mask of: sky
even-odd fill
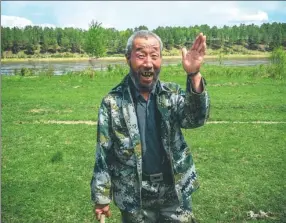
[[[125,30],[128,28],[134,28],[144,24],[151,30],[160,26],[164,27],[169,26],[180,26],[187,27],[197,25],[207,24],[211,27],[215,26],[220,27],[225,25],[230,26],[244,24],[253,24],[260,25],[264,23],[271,23],[275,22],[286,23],[286,1],[1,1],[1,25],[5,27],[25,27],[26,25],[48,27],[71,27],[84,29],[88,29],[89,25],[92,20],[100,22],[104,28],[114,28],[118,30]]]

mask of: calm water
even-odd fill
[[[68,71],[80,71],[90,67],[94,67],[92,68],[96,70],[105,69],[109,63],[111,65],[119,64],[125,66],[127,66],[124,60],[102,61],[97,61],[92,64],[88,60],[84,61],[38,61],[16,62],[1,62],[1,74],[8,75],[13,75],[17,69],[18,71],[24,67],[28,68],[43,69],[47,69],[52,66],[56,75],[60,75]],[[224,59],[223,64],[226,66],[252,66],[262,64],[266,64],[270,61],[266,58],[244,58],[242,59]],[[178,64],[182,60],[178,59],[163,59],[163,65]],[[219,64],[219,61],[216,59],[206,59],[205,62],[207,64]]]

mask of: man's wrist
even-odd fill
[[[189,72],[187,73],[188,77],[193,77],[197,75],[200,71],[201,70],[198,70],[194,72]]]
[[[192,77],[188,76],[187,77],[187,90],[188,92],[201,93],[204,91],[204,79],[201,74],[200,71],[199,73]]]

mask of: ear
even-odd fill
[[[130,56],[126,55],[125,54],[126,62],[130,67]]]

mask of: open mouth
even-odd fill
[[[144,77],[152,77],[153,76],[153,72],[143,72],[140,74]]]

